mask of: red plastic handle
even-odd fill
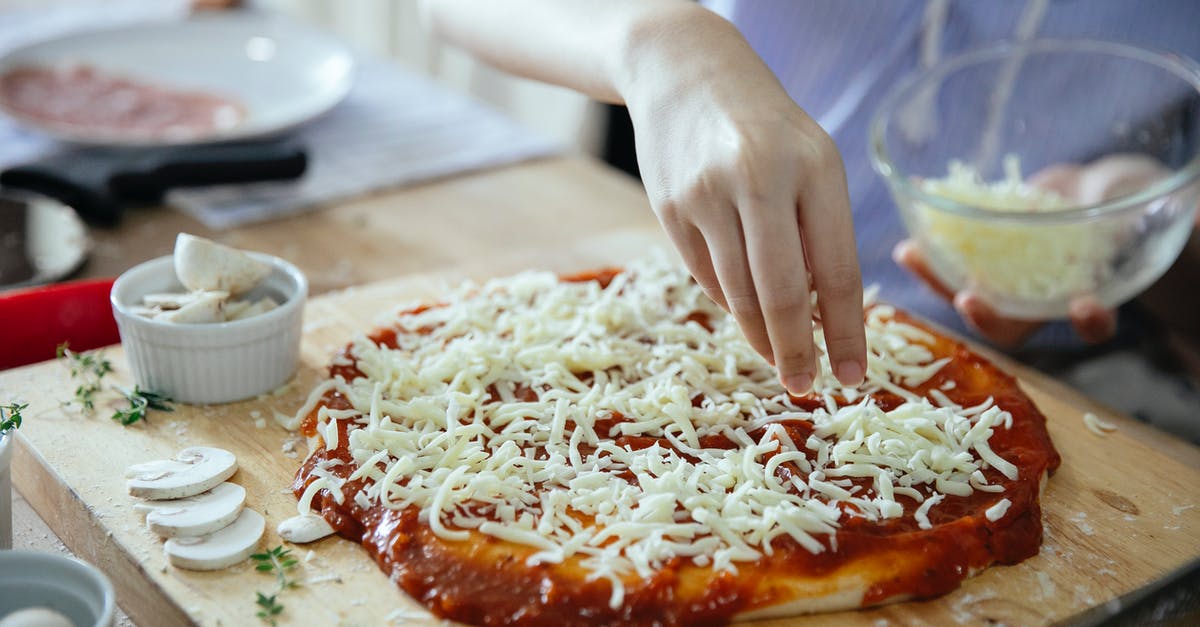
[[[119,342],[119,335],[109,299],[113,278],[104,278],[71,282],[0,293],[0,370],[55,358],[56,346],[68,341],[72,349],[78,351],[89,350]]]

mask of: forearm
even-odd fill
[[[437,34],[468,50],[490,64],[514,74],[571,88],[604,102],[624,103],[649,87],[659,90],[673,83],[690,82],[724,74],[731,68],[757,68],[769,72],[731,24],[695,3],[684,0],[515,0],[499,2],[492,0],[425,0],[424,7],[429,24]]]
[[[861,284],[842,160],[833,140],[793,102],[776,78],[732,24],[695,3],[676,0],[432,0],[425,5],[434,30],[506,71],[576,89],[598,99],[627,104],[634,124],[641,172],[650,203],[695,279],[714,301],[731,312],[753,348],[777,366],[782,382],[796,395],[808,391],[817,373],[813,338],[810,284],[816,286],[829,361],[842,384],[858,386],[866,369]]]

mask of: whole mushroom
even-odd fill
[[[185,233],[179,233],[174,250],[174,262],[176,274],[181,283],[190,291],[225,291],[234,296],[247,292],[259,284],[271,271],[270,265],[255,258],[244,252],[212,241]]]

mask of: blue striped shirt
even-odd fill
[[[873,171],[868,158],[868,124],[877,104],[895,83],[921,66],[923,47],[936,42],[936,52],[942,59],[967,50],[1016,38],[1024,19],[1030,35],[1040,37],[1083,37],[1123,42],[1200,59],[1200,0],[1058,0],[945,2],[916,0],[710,0],[704,4],[736,25],[794,98],[838,143],[846,168],[864,282],[881,286],[881,298],[914,311],[960,333],[968,332],[952,307],[892,261],[889,253],[905,232],[883,179]],[[1075,345],[1077,341],[1066,324],[1052,324],[1043,329],[1030,343],[1043,347]],[[929,33],[926,16],[940,8],[945,10],[936,33]],[[1084,92],[1080,94],[1083,111],[1089,106]]]

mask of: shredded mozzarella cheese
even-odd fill
[[[967,205],[1012,213],[1016,219],[1010,222],[960,215],[918,204],[919,215],[927,236],[951,267],[961,268],[976,289],[1020,299],[1037,300],[1064,298],[1093,291],[1112,275],[1112,262],[1118,251],[1117,233],[1113,226],[1102,222],[1074,223],[1042,223],[1031,225],[1020,220],[1020,214],[1061,211],[1071,206],[1070,201],[1056,192],[1033,187],[1022,180],[1018,158],[1010,154],[1004,161],[1005,179],[986,183],[974,167],[957,161],[950,162],[947,177],[923,179],[919,184],[922,191]]]
[[[1110,422],[1103,420],[1095,414],[1091,412],[1085,412],[1082,417],[1085,426],[1092,432],[1100,436],[1106,436],[1110,432],[1117,430],[1117,426]]]
[[[339,421],[351,421],[347,443],[355,468],[350,478],[367,486],[352,499],[395,509],[415,507],[433,532],[446,540],[462,540],[472,530],[534,549],[529,564],[576,560],[596,578],[613,582],[612,605],[620,606],[628,576],[648,576],[669,560],[682,557],[698,565],[732,571],[773,551],[774,543],[785,537],[814,554],[836,549],[836,532],[847,515],[879,520],[898,518],[919,503],[914,518],[928,529],[930,510],[947,496],[1003,489],[984,478],[988,468],[1015,479],[1017,469],[987,447],[993,431],[1011,426],[1011,416],[990,401],[970,409],[921,397],[908,390],[929,380],[947,361],[933,359],[928,333],[897,320],[891,307],[874,305],[865,316],[869,354],[866,382],[858,389],[842,389],[823,354],[814,392],[824,403],[811,411],[795,403],[778,382],[775,370],[748,346],[734,320],[709,301],[681,269],[658,260],[633,264],[603,288],[597,281],[563,282],[551,273],[532,272],[458,289],[441,306],[399,316],[395,350],[361,338],[350,349],[363,376],[352,381],[333,379],[317,391],[338,390],[354,410],[318,411],[318,433],[336,446]],[[317,489],[338,489],[342,482],[322,467],[300,501],[304,512]],[[871,396],[884,391],[900,395],[899,403],[885,410]],[[812,433],[802,441],[791,438],[787,425],[802,424]],[[819,324],[815,331],[818,347],[824,346]]]

